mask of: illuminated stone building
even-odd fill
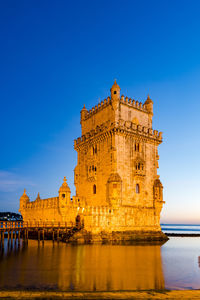
[[[150,238],[165,238],[161,231],[160,222],[160,215],[163,204],[163,188],[157,172],[159,158],[157,149],[162,140],[162,133],[152,129],[153,103],[149,96],[143,104],[128,97],[120,96],[120,88],[115,81],[111,89],[111,95],[88,111],[84,106],[81,112],[81,121],[82,135],[74,141],[74,147],[78,155],[78,160],[74,172],[74,181],[76,189],[76,195],[71,198],[70,191],[65,178],[57,197],[46,199],[40,199],[39,193],[35,201],[31,202],[25,192],[20,199],[20,211],[25,221],[32,222],[60,222],[73,223],[77,217],[84,223],[84,231],[92,234],[96,239],[105,237],[119,239]]]

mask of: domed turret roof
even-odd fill
[[[69,187],[67,183],[66,177],[64,177],[62,186],[60,187],[59,192],[59,193],[62,192],[71,192]]]
[[[37,202],[37,200],[41,200],[39,192],[38,193],[36,200]]]
[[[111,90],[116,89],[120,90],[120,88],[116,81],[116,78],[113,85],[111,88]]]
[[[150,98],[149,93],[147,97],[147,98],[144,104],[146,104],[153,103],[153,102]]]
[[[86,106],[85,108],[85,103],[81,111],[87,111]]]
[[[27,194],[26,193],[26,189],[24,189],[24,193],[23,194],[20,198],[20,200],[29,200],[29,198]]]

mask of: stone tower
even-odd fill
[[[140,103],[122,95],[120,98],[120,88],[115,81],[111,89],[111,96],[106,99],[89,111],[84,107],[81,112],[81,117],[82,137],[75,141],[75,148],[78,154],[78,162],[75,171],[75,184],[78,198],[85,200],[88,205],[94,205],[129,206],[154,207],[156,202],[162,201],[162,186],[160,182],[160,188],[159,197],[155,196],[154,190],[154,186],[158,186],[159,178],[157,174],[158,158],[157,146],[162,142],[162,134],[152,130],[153,102],[148,95],[144,104]]]
[[[162,133],[152,129],[153,103],[149,96],[143,104],[130,98],[126,97],[120,95],[120,87],[115,81],[110,90],[111,95],[106,99],[88,111],[84,106],[81,112],[81,120],[82,136],[76,140],[74,147],[78,154],[78,161],[75,170],[75,177],[76,194],[82,206],[97,207],[92,210],[92,228],[96,227],[97,231],[101,229],[117,231],[132,230],[147,230],[160,231],[160,213],[163,205],[162,186],[157,173],[158,163],[158,146],[162,141]],[[104,215],[106,207],[110,208],[111,216]]]

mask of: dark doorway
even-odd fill
[[[77,215],[76,218],[76,227],[79,228],[81,227],[81,219],[80,215]]]

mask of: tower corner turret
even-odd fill
[[[153,102],[150,97],[148,93],[148,95],[147,98],[144,104],[145,109],[153,116]]]
[[[28,202],[30,202],[30,199],[26,193],[26,189],[24,189],[24,193],[23,194],[20,198],[20,207],[19,212],[22,213],[22,212],[26,207]]]
[[[66,177],[64,177],[62,186],[60,187],[59,192],[59,206],[61,207],[65,207],[65,206],[70,204],[71,202],[71,191],[67,183]]]

